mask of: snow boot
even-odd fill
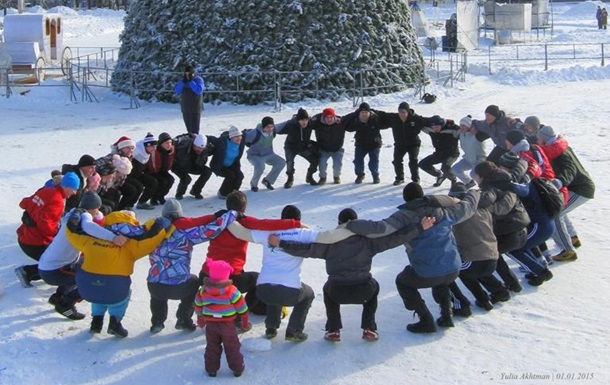
[[[90,327],[90,333],[94,334],[98,334],[101,333],[103,326],[104,321],[104,317],[103,315],[101,316],[93,316]]]
[[[448,295],[447,298],[443,298],[440,305],[441,315],[436,321],[437,325],[440,327],[444,327],[446,328],[455,326],[453,322],[453,315],[452,310],[453,304],[450,297]]]
[[[107,331],[110,334],[120,338],[124,338],[128,336],[128,331],[122,326],[121,321],[121,320],[114,316],[110,316],[110,320],[109,325]]]
[[[313,186],[317,186],[318,184],[318,183],[313,177],[313,173],[315,172],[309,171],[308,170],[306,177],[306,182]]]
[[[418,304],[414,310],[419,317],[420,321],[416,323],[406,325],[407,330],[413,333],[433,333],[437,331],[437,327],[431,314],[425,303],[426,302],[421,301],[419,305]]]
[[[284,188],[287,189],[291,188],[293,186],[294,180],[293,174],[287,174],[288,176],[287,180],[284,185]]]

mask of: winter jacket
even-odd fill
[[[432,129],[428,127],[424,127],[422,131],[430,135],[435,152],[447,156],[458,157],[459,155],[458,141],[459,133],[459,127],[450,120],[448,120],[442,128],[440,132],[436,132]]]
[[[493,230],[493,218],[488,209],[481,208],[477,208],[473,216],[466,220],[453,226],[453,233],[455,237],[462,262],[470,262],[492,260],[498,260],[497,245],[497,240]],[[442,195],[431,197],[431,202],[435,202],[441,207],[450,207],[460,202],[460,199]]]
[[[167,173],[172,167],[174,162],[175,154],[175,148],[170,151],[165,150],[162,146],[158,146],[156,150],[152,153],[149,160],[147,164],[147,173],[152,174]]]
[[[58,232],[60,221],[64,211],[64,200],[66,196],[62,187],[58,185],[53,187],[44,187],[36,191],[34,195],[22,199],[18,206],[25,211],[34,224],[34,226],[29,226],[23,223],[17,228],[18,241],[27,245],[38,246],[49,245]]]
[[[283,135],[287,135],[286,139],[284,143],[284,148],[287,148],[297,153],[306,150],[310,145],[313,128],[312,120],[310,119],[306,127],[302,129],[295,114],[290,120],[280,123],[276,125],[276,133]]]
[[[428,196],[410,201],[400,206],[398,211],[382,221],[376,221],[357,220],[348,222],[347,228],[357,234],[363,235],[378,234],[388,234],[409,225],[417,223],[425,216],[432,216],[436,218],[436,224],[431,228],[423,232],[407,244],[405,244],[411,266],[420,277],[435,277],[447,275],[459,272],[461,265],[460,257],[452,230],[452,226],[469,218],[475,213],[479,199],[479,192],[473,190],[468,192],[464,198],[459,204],[446,208],[442,208]]]
[[[478,132],[483,134],[491,138],[495,145],[503,149],[507,150],[505,143],[506,136],[508,132],[517,128],[517,121],[510,123],[509,118],[505,115],[504,111],[500,111],[501,116],[494,121],[493,123],[489,124],[484,120],[472,120],[472,125],[476,128]]]
[[[143,139],[135,143],[136,144],[131,161],[132,165],[132,171],[130,174],[130,176],[137,178],[143,175],[146,170],[149,161],[152,156],[146,150]]]
[[[476,165],[484,161],[485,161],[487,155],[484,142],[480,140],[478,136],[468,132],[460,132],[458,140],[463,153],[463,158],[467,161],[472,165]]]
[[[225,168],[225,158],[227,155],[228,143],[229,139],[227,130],[218,137],[208,136],[208,140],[213,147],[212,157],[210,163],[210,167],[216,175],[222,175],[222,169]],[[245,146],[245,142],[243,138],[238,147],[236,159],[232,162],[231,167],[241,168],[241,159]]]
[[[233,275],[238,275],[242,273],[246,261],[246,257],[248,242],[237,238],[228,231],[225,231],[211,241],[208,247],[207,258],[214,260],[224,260],[232,266],[233,270]],[[301,225],[300,221],[294,220],[286,220],[258,219],[254,217],[245,216],[237,221],[244,226],[251,229],[266,230],[281,230],[300,227]],[[207,267],[204,262],[200,271],[207,273]]]
[[[550,160],[552,166],[555,172],[555,178],[559,180],[568,190],[586,198],[593,199],[595,191],[595,185],[592,179],[581,163],[576,155],[568,145],[567,141],[560,137],[556,137],[546,144],[540,146],[547,154]]]
[[[480,185],[482,192],[479,204],[479,208],[487,208],[492,213],[494,220],[494,232],[497,236],[510,234],[520,231],[528,226],[531,221],[523,205],[517,195],[512,191],[511,176],[506,172],[498,169],[495,173],[485,178]]]
[[[544,223],[553,221],[553,219],[544,207],[538,190],[533,186],[532,182],[524,184],[520,184],[512,183],[513,190],[520,198],[522,203],[528,214],[532,223]]]
[[[407,120],[403,123],[398,113],[390,113],[377,110],[372,111],[379,116],[380,124],[384,127],[388,127],[392,129],[393,138],[395,147],[408,148],[421,146],[421,141],[419,137],[419,134],[424,126],[426,126],[426,122],[425,118],[416,114],[413,109],[409,109]]]
[[[373,257],[379,253],[409,242],[423,231],[420,224],[407,226],[389,235],[378,238],[369,238],[359,235],[355,235],[341,241],[332,244],[314,243],[303,243],[280,240],[280,247],[292,255],[305,258],[317,258],[326,260],[326,271],[328,275],[328,281],[334,285],[355,285],[368,282],[372,277],[370,270]]]
[[[223,281],[212,281],[206,278],[196,295],[195,302],[195,313],[199,316],[203,315],[206,322],[226,322],[233,321],[237,315],[245,314],[248,310],[245,300],[240,291],[233,285],[231,280]]]
[[[153,251],[166,235],[162,222],[152,219],[141,226],[133,216],[124,212],[111,212],[106,218],[105,223],[108,229],[131,238],[122,246],[117,246],[110,242],[92,237],[84,233],[80,225],[80,218],[73,216],[69,218],[66,228],[68,239],[73,246],[84,253],[83,262],[76,274],[76,280],[81,296],[89,302],[107,304],[117,303],[129,297],[131,280],[130,276],[133,272],[135,262]]]
[[[48,271],[52,271],[77,262],[81,252],[73,246],[69,241],[67,236],[66,227],[69,218],[75,215],[80,216],[80,225],[84,233],[88,234],[96,238],[103,239],[110,242],[114,239],[115,234],[97,223],[89,213],[82,209],[73,209],[62,217],[59,231],[51,243],[45,250],[40,258],[38,266],[39,270]]]
[[[198,155],[192,148],[193,146],[194,136],[190,134],[183,134],[178,136],[174,140],[175,145],[174,154],[174,162],[171,168],[193,174],[201,174],[208,160],[208,156],[213,149],[210,139],[212,137],[207,137],[208,142],[206,148]]]
[[[174,88],[175,93],[180,95],[181,113],[201,113],[203,106],[203,98],[202,94],[205,89],[204,81],[200,76],[196,76],[189,81],[180,80],[176,84]]]
[[[355,132],[355,145],[366,150],[371,150],[380,148],[382,144],[382,140],[380,130],[388,128],[381,125],[379,117],[376,113],[372,112],[367,122],[363,122],[359,117],[359,112],[358,110],[343,117],[342,121],[347,132]]]
[[[336,116],[333,124],[327,125],[321,113],[317,115],[313,116],[310,121],[316,136],[317,143],[321,151],[328,152],[336,152],[343,148],[345,137],[345,128],[340,117]]]
[[[242,141],[246,143],[244,144],[249,147],[247,151],[247,156],[260,156],[262,157],[274,154],[273,141],[276,135],[275,129],[270,135],[266,135],[263,133],[261,123],[256,128],[243,131],[243,137]]]
[[[114,149],[112,152],[103,157],[97,159],[95,162],[98,169],[108,167],[105,165],[113,165],[113,155],[120,155]],[[123,185],[128,176],[117,171],[115,174],[111,188],[120,189]],[[130,161],[131,163],[131,158],[128,158]],[[127,157],[122,157],[125,158]]]
[[[176,285],[186,282],[190,276],[190,268],[193,246],[211,240],[220,234],[235,218],[235,212],[230,211],[217,219],[213,214],[195,218],[182,217],[174,220],[166,238],[161,242],[149,256],[150,267],[147,279],[148,283],[159,283],[167,285]]]

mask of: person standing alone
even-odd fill
[[[201,77],[197,75],[195,69],[189,65],[185,67],[183,79],[177,82],[174,88],[175,93],[180,95],[180,102],[183,119],[188,133],[199,134],[200,128],[200,120],[203,107],[203,92],[205,89],[204,81]]]

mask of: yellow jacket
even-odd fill
[[[160,224],[156,223],[155,219],[151,219],[144,224],[147,233],[137,238],[131,238],[122,246],[117,246],[111,242],[89,236],[66,225],[66,231],[68,239],[72,245],[83,253],[85,257],[81,267],[84,271],[96,274],[130,276],[133,272],[135,261],[151,253],[166,236],[166,232]],[[110,213],[105,220],[106,227],[113,227],[113,225],[126,223],[132,225],[138,226],[139,222],[129,213],[119,211]]]

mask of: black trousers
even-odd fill
[[[343,327],[341,318],[340,307],[341,304],[363,304],[363,309],[361,319],[361,329],[377,330],[375,317],[378,304],[378,296],[380,288],[378,283],[375,279],[371,278],[368,282],[356,285],[334,285],[327,280],[323,288],[323,295],[327,318],[326,327],[326,331],[338,330]]]
[[[142,203],[146,202],[154,196],[155,196],[158,186],[158,181],[153,175],[149,174],[141,174],[137,179],[143,186],[143,190],[138,202]]]
[[[398,292],[402,299],[407,310],[415,310],[424,301],[417,289],[424,288],[432,288],[433,299],[439,304],[450,302],[450,295],[448,285],[456,280],[460,272],[457,272],[435,277],[422,277],[418,275],[409,264],[396,278],[396,285]]]
[[[224,178],[219,190],[220,195],[225,197],[231,192],[239,190],[244,179],[244,175],[240,169],[239,164],[234,164],[229,167],[223,167],[218,175]]]
[[[404,179],[404,168],[403,161],[404,157],[408,152],[409,158],[408,166],[410,171],[411,177],[412,182],[419,182],[420,178],[419,175],[418,154],[419,156],[420,146],[406,146],[398,144],[394,145],[393,161],[392,161],[395,171],[396,179]]]
[[[133,207],[136,203],[142,192],[144,188],[143,184],[135,178],[128,176],[125,180],[123,184],[119,189],[121,193],[121,198],[115,210],[123,210],[129,207]]]
[[[495,260],[486,260],[484,261],[477,261],[469,262],[463,270],[460,270],[459,279],[474,296],[477,301],[481,302],[485,302],[489,300],[489,294],[483,289],[479,280],[482,279],[492,286],[498,288],[503,284],[492,275],[496,269],[497,261]],[[471,303],[463,294],[455,282],[449,286],[452,293],[463,305]]]
[[[431,175],[435,177],[438,177],[444,174],[450,179],[455,179],[455,175],[453,173],[451,169],[452,164],[456,161],[459,155],[453,154],[455,153],[439,152],[435,151],[435,152],[429,155],[423,159],[419,162],[419,166],[422,170]],[[441,164],[441,171],[437,170],[434,166],[436,164]]]
[[[309,166],[307,171],[312,174],[316,172],[318,168],[320,155],[318,151],[313,147],[296,148],[290,147],[284,147],[286,163],[286,175],[293,176],[295,171],[294,167],[294,163],[296,156],[300,156],[309,162]]]
[[[500,157],[507,152],[509,151],[496,145],[488,155],[486,159],[488,161],[490,161],[498,165]]]
[[[194,312],[194,300],[199,287],[200,286],[198,276],[191,274],[188,280],[183,283],[175,285],[169,285],[158,283],[148,283],[148,289],[151,296],[150,303],[150,307],[152,315],[151,320],[152,325],[163,323],[167,319],[168,313],[168,300],[181,300],[176,313],[177,320],[184,320],[191,319]]]
[[[60,296],[59,301],[60,305],[65,308],[69,308],[82,300],[75,281],[75,272],[69,265],[58,269],[49,271],[39,270],[39,273],[42,279],[48,284],[53,286],[57,286],[56,294]]]
[[[519,280],[509,267],[502,255],[504,253],[519,249],[523,247],[527,241],[527,228],[522,229],[522,230],[512,233],[504,235],[497,235],[499,257],[496,270],[498,274],[504,283],[509,286],[514,284],[518,284]]]
[[[179,168],[172,168],[172,172],[179,178],[178,186],[176,191],[176,195],[185,195],[188,187],[192,180],[190,174],[199,175],[193,186],[191,190],[194,194],[200,194],[203,188],[211,176],[212,172],[210,168],[206,166],[204,166],[200,173],[189,172],[189,171]]]
[[[169,192],[175,181],[174,177],[166,171],[167,172],[163,172],[151,174],[157,181],[157,187],[155,191],[152,196],[152,199],[159,201],[159,200],[164,199]]]
[[[100,198],[102,199],[102,205],[99,210],[105,215],[107,215],[111,212],[117,210],[117,208],[121,198],[121,192],[114,188],[110,188],[100,194]]]
[[[48,245],[28,245],[18,241],[18,243],[23,252],[29,257],[39,262],[40,257],[44,252],[47,249]],[[24,265],[23,267],[26,273],[27,279],[30,281],[36,281],[42,279],[39,273],[38,267],[37,263],[32,265]]]
[[[188,133],[195,134],[199,134],[200,129],[200,125],[201,113],[183,113],[183,120]]]

